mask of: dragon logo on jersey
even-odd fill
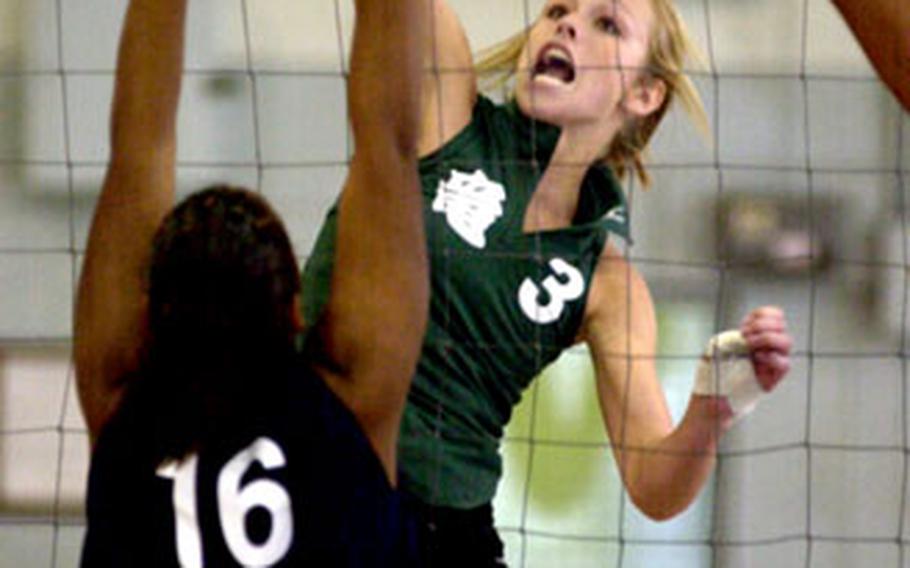
[[[503,203],[506,197],[503,185],[489,179],[484,172],[478,169],[472,175],[452,169],[449,179],[439,181],[436,196],[432,204],[432,211],[444,214],[450,227],[468,243],[476,248],[486,248],[486,231],[503,213]]]

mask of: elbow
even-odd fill
[[[652,521],[659,522],[667,521],[673,518],[686,509],[686,507],[676,507],[666,503],[648,503],[632,499],[637,508],[647,517]]]
[[[666,491],[635,491],[629,488],[628,493],[631,500],[638,510],[652,521],[660,522],[670,520],[686,510],[693,501],[695,497]]]
[[[419,128],[417,112],[418,104],[407,102],[385,105],[384,112],[377,112],[377,101],[373,100],[372,108],[363,108],[366,107],[352,100],[350,111],[352,128],[357,152],[361,154],[368,152],[378,154],[384,162],[402,162],[416,166]]]
[[[348,108],[357,151],[377,147],[387,154],[396,154],[403,159],[416,160],[421,108],[421,78],[418,66],[393,56],[388,66],[394,68],[414,67],[412,72],[402,72],[398,77],[377,77],[378,70],[365,68],[365,64],[352,62],[352,70],[348,86]]]
[[[639,506],[639,510],[652,521],[657,522],[663,522],[671,519],[683,511],[684,509],[679,509],[661,506],[646,508]]]

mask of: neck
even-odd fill
[[[523,228],[524,232],[532,232],[558,229],[570,226],[577,211],[581,187],[589,169],[604,156],[606,148],[618,133],[622,125],[621,116],[612,115],[595,122],[579,122],[551,127],[546,131],[557,137],[545,171],[540,179],[525,213]]]
[[[599,159],[603,149],[595,143],[582,143],[577,129],[569,127],[563,129],[549,163],[536,188],[525,214],[523,228],[525,232],[530,232],[559,229],[571,225],[577,209],[581,187],[589,168]]]
[[[547,167],[537,186],[526,211],[523,226],[524,232],[532,232],[559,229],[570,225],[576,211],[581,187],[588,168],[588,164],[570,163],[559,162],[554,158]]]

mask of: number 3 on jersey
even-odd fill
[[[285,466],[285,457],[280,447],[272,440],[261,437],[232,457],[220,471],[217,480],[217,506],[221,529],[228,548],[238,563],[248,566],[269,566],[281,560],[289,550],[293,539],[293,521],[290,496],[282,485],[271,479],[260,479],[241,486],[243,476],[253,463],[258,462],[267,471]],[[159,476],[174,480],[173,503],[175,519],[178,559],[182,567],[191,568],[203,566],[202,542],[196,507],[196,474],[198,459],[195,453],[178,464],[171,462],[161,466],[157,472]],[[271,517],[271,530],[267,540],[261,543],[252,542],[246,532],[246,516],[256,507],[265,509]]]
[[[530,278],[526,278],[522,283],[518,292],[519,303],[522,310],[529,319],[539,324],[547,324],[557,321],[561,315],[567,303],[580,298],[584,291],[585,283],[581,272],[576,268],[560,258],[554,258],[548,263],[555,275],[546,276],[542,283],[542,288]],[[543,290],[549,294],[549,301],[545,304],[540,304],[540,297]]]

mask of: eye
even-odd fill
[[[568,10],[564,5],[560,4],[554,4],[547,8],[545,15],[549,19],[554,20],[558,20],[567,15],[568,14]]]
[[[610,16],[598,17],[595,23],[596,29],[614,36],[620,37],[622,35],[621,30],[616,20]]]

